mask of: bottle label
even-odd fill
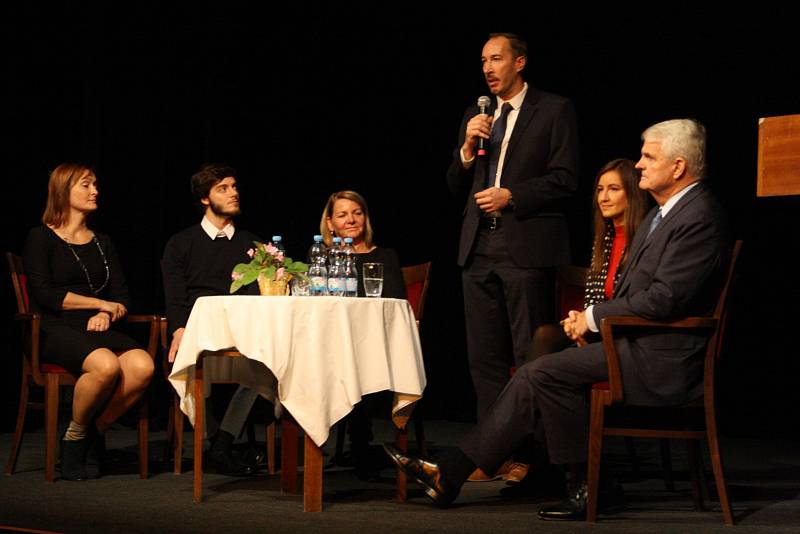
[[[331,293],[340,292],[344,291],[345,283],[344,279],[340,278],[328,278],[328,288]]]
[[[327,282],[326,277],[322,276],[310,276],[311,284],[311,288],[314,293],[324,293],[327,289]]]
[[[346,281],[346,291],[350,292],[355,293],[357,292],[358,282],[359,281],[355,278],[347,278]]]

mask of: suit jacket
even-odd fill
[[[500,184],[512,191],[515,208],[504,210],[502,216],[503,229],[511,258],[518,266],[528,268],[554,266],[569,263],[569,251],[568,230],[562,205],[578,188],[577,163],[577,130],[574,110],[570,101],[564,97],[540,91],[530,85],[519,111],[506,152]],[[459,265],[464,266],[474,245],[481,213],[472,195],[484,189],[488,158],[477,158],[471,169],[465,169],[460,158],[460,150],[465,138],[466,123],[479,112],[477,105],[466,109],[461,126],[457,148],[447,174],[448,185],[454,193],[467,195],[464,211],[458,258]],[[494,98],[491,107],[497,106]]]
[[[595,305],[591,311],[598,326],[603,317],[619,315],[640,317],[651,320],[670,320],[692,315],[699,316],[710,315],[716,303],[729,252],[726,219],[722,209],[704,183],[700,182],[676,203],[648,238],[647,231],[658,208],[653,208],[643,221],[631,245],[630,258],[623,270],[613,299]],[[686,402],[702,395],[702,368],[707,336],[682,333],[664,333],[632,336],[617,341],[627,402],[642,405],[671,405]]]

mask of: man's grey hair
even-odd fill
[[[688,171],[699,179],[704,178],[706,167],[706,128],[695,119],[675,119],[658,123],[649,127],[641,135],[643,142],[661,142],[661,148],[669,159],[680,157],[685,158]]]

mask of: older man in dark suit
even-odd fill
[[[603,317],[614,315],[637,316],[652,320],[667,320],[689,315],[706,315],[712,311],[729,249],[724,213],[702,180],[705,168],[705,128],[694,120],[673,120],[653,125],[642,134],[643,145],[637,166],[642,172],[640,187],[650,192],[658,204],[645,219],[632,244],[628,262],[623,269],[614,298],[580,312],[572,311],[564,321],[565,332],[576,341],[596,328]],[[585,464],[587,456],[588,420],[586,394],[589,385],[608,379],[605,353],[600,342],[545,356],[520,368],[486,416],[452,452],[443,457],[438,465],[401,455],[395,450],[388,451],[394,460],[413,477],[425,485],[428,493],[438,504],[448,504],[457,496],[460,485],[475,465],[490,471],[525,439],[543,429],[552,463],[572,465],[579,475],[569,499],[555,507],[539,510],[540,519],[585,519]],[[617,340],[627,403],[654,406],[679,404],[701,396],[703,354],[707,338],[690,334],[650,334]]]
[[[563,203],[577,190],[577,130],[573,107],[569,99],[539,90],[523,81],[522,72],[527,63],[527,44],[514,34],[492,34],[484,46],[481,58],[485,79],[494,98],[486,98],[485,110],[474,105],[466,110],[460,130],[458,147],[447,173],[447,183],[454,193],[467,196],[464,210],[458,260],[462,270],[469,365],[477,399],[477,413],[479,422],[510,379],[509,368],[523,365],[532,333],[538,325],[552,321],[552,268],[569,262],[569,241]]]

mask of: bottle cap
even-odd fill
[[[282,236],[278,235],[273,235],[272,238],[273,242],[278,242],[282,241]]]

